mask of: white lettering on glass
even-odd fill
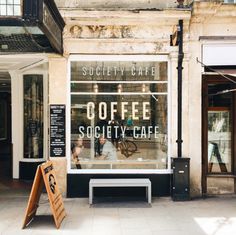
[[[133,120],[137,120],[140,118],[136,116],[136,113],[138,113],[138,109],[135,107],[140,104],[138,103],[140,102],[132,102],[132,118]]]
[[[93,102],[88,102],[87,107],[87,118],[90,120],[94,119],[95,115],[94,113],[95,105]]]
[[[117,109],[115,109],[115,107],[117,104],[117,102],[111,102],[111,120],[114,120],[114,113],[118,112],[117,111]]]
[[[121,117],[123,121],[125,118],[125,113],[129,112],[128,111],[125,107],[127,104],[128,106],[128,102],[121,102],[121,115],[122,113]]]
[[[104,120],[107,118],[107,104],[104,102],[100,102],[99,105],[99,119]]]
[[[148,120],[151,118],[147,116],[147,113],[149,113],[149,109],[146,107],[150,105],[149,102],[143,102],[143,120]]]

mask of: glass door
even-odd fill
[[[214,83],[212,84],[208,84],[208,96],[207,119],[207,163],[208,167],[207,170],[207,174],[232,174],[232,158],[233,160],[232,152],[232,138],[233,134],[232,123],[233,95],[230,91],[232,84],[224,83]]]

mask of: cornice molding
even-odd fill
[[[192,17],[194,18],[197,17],[211,16],[218,17],[236,17],[236,4],[226,4],[222,2],[212,2],[208,1],[206,2],[194,2],[193,5]]]
[[[118,25],[130,24],[128,25],[148,24],[152,25],[154,24],[158,25],[160,24],[164,25],[173,24],[173,22],[178,22],[179,19],[183,19],[185,22],[189,22],[191,15],[191,9],[180,10],[176,9],[171,10],[151,11],[119,11],[121,10],[113,11],[96,11],[98,10],[91,11],[71,10],[61,10],[60,12],[67,24],[69,24],[77,22],[81,24],[92,24],[105,25],[109,24]]]

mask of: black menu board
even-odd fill
[[[65,146],[65,140],[66,142],[65,133],[66,127],[65,120],[66,122],[65,115],[65,105],[50,105],[50,156],[53,157],[63,157],[66,155]]]

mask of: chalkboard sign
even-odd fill
[[[65,105],[50,105],[50,156],[53,157],[64,157],[65,155],[65,132],[66,128],[65,119]]]

